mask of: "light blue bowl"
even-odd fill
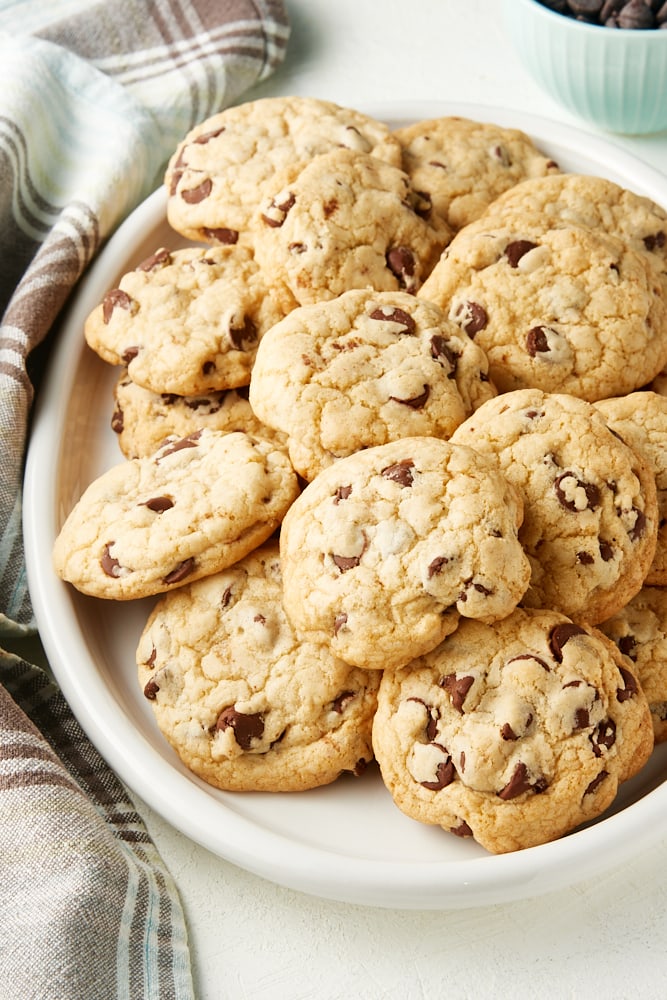
[[[543,89],[572,112],[604,129],[615,133],[644,134],[667,129],[667,30],[628,30],[592,25],[555,13],[534,0],[502,0],[506,28],[524,65]]]

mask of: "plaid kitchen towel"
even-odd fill
[[[71,290],[103,242],[125,216],[159,183],[166,160],[190,127],[239,98],[245,90],[268,75],[284,58],[289,31],[284,3],[273,0],[0,0],[0,567],[0,644],[33,634],[35,626],[26,580],[21,532],[21,478],[34,388],[48,352],[48,335]],[[47,675],[22,658],[0,651],[0,1000],[105,1000],[114,997],[188,1000],[192,992],[185,926],[178,894],[124,789],[95,752]]]

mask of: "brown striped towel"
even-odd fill
[[[285,54],[289,30],[284,4],[278,0],[33,0],[0,4],[0,626],[0,645],[11,646],[35,633],[35,625],[26,580],[21,532],[21,477],[33,396],[48,358],[49,335],[68,296],[101,245],[124,217],[159,183],[166,160],[188,128],[234,101],[278,66]],[[0,648],[0,1000],[105,1000],[109,998],[187,1000],[193,995],[185,924],[178,894],[127,793],[94,750],[45,671]]]

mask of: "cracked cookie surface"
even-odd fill
[[[349,666],[333,656],[326,644],[297,640],[281,606],[282,583],[277,542],[269,542],[227,570],[162,597],[151,614],[137,648],[138,679],[161,730],[189,769],[217,788],[239,791],[299,791],[332,782],[344,771],[360,774],[372,758],[371,729],[380,675]]]
[[[433,651],[397,671],[383,673],[373,731],[374,750],[385,783],[398,807],[412,818],[476,840],[493,854],[513,851],[548,842],[601,813],[614,800],[619,784],[637,772],[651,754],[653,738],[647,702],[632,668],[609,640],[594,629],[581,627],[553,611],[518,610],[492,626],[467,619]]]
[[[532,566],[531,583],[522,601],[523,606],[557,610],[578,621],[599,622],[617,612],[641,587],[655,552],[658,522],[655,476],[644,460],[610,430],[596,406],[570,395],[545,393],[535,388],[506,393],[484,404],[452,434],[452,442],[464,444],[491,458],[520,492],[524,503],[524,521],[518,534]]]
[[[283,521],[280,538],[285,610],[299,635],[321,634],[330,642],[334,653],[352,664],[373,669],[394,668],[432,647],[455,628],[461,614],[491,621],[506,615],[517,605],[529,581],[529,564],[516,536],[523,509],[516,491],[488,460],[469,449],[434,438],[408,438],[363,451],[337,461],[308,484]]]
[[[221,570],[263,543],[275,530],[298,491],[298,481],[284,450],[240,432],[226,434],[204,429],[186,438],[171,440],[151,456],[127,461],[107,471],[90,484],[64,522],[54,544],[53,561],[57,574],[82,592],[96,597],[124,600],[161,593]]]
[[[334,300],[297,308],[265,335],[258,350],[250,384],[250,402],[258,418],[287,436],[290,457],[296,470],[308,480],[338,459],[357,451],[404,437],[429,436],[446,438],[476,407],[496,394],[488,378],[488,364],[484,352],[434,305],[403,292],[348,291]]]

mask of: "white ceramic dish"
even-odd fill
[[[38,401],[27,462],[24,501],[24,527],[31,592],[41,636],[54,673],[82,726],[120,778],[166,820],[214,853],[279,884],[332,899],[386,907],[440,909],[479,906],[538,895],[599,874],[622,863],[660,835],[667,806],[667,744],[659,748],[641,774],[623,787],[613,808],[600,820],[554,843],[503,856],[490,856],[475,844],[403,817],[372,768],[360,779],[344,778],[326,788],[299,794],[222,793],[204,784],[184,768],[158,731],[136,679],[134,654],[151,602],[112,603],[84,597],[54,577],[50,561],[51,546],[62,521],[89,482],[122,457],[110,426],[112,386],[118,373],[86,348],[82,333],[83,320],[119,276],[163,244],[173,248],[183,242],[165,224],[165,194],[158,190],[127,219],[103,250],[80,285],[64,319],[48,377]],[[619,148],[578,130],[514,111],[468,104],[430,103],[365,109],[395,125],[447,113],[524,129],[566,170],[602,174],[667,206],[667,178]]]

